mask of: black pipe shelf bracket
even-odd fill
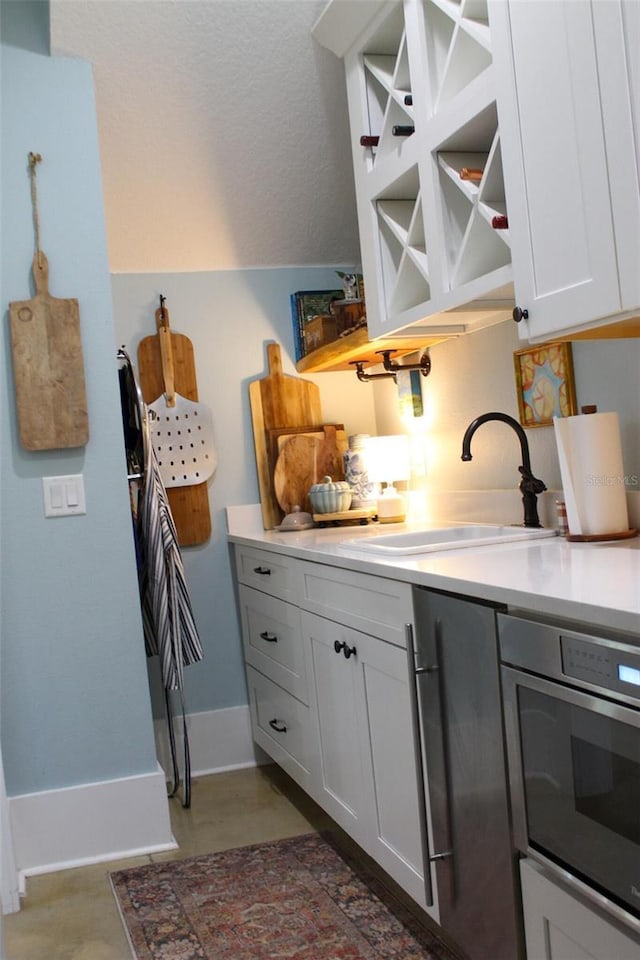
[[[359,381],[366,382],[373,380],[392,377],[396,383],[397,381],[396,374],[392,372],[388,372],[373,374],[369,374],[364,371],[364,361],[350,361],[350,365],[355,366],[356,368],[356,374]]]
[[[398,364],[391,359],[391,355],[397,352],[396,350],[390,350],[386,350],[376,351],[376,354],[382,356],[382,362],[385,372],[374,374],[365,373],[364,368],[364,361],[350,361],[351,365],[356,367],[356,374],[359,381],[364,382],[372,380],[391,377],[397,382],[397,372],[417,370],[424,376],[428,376],[431,371],[431,360],[428,352],[425,352],[421,357],[418,363]]]

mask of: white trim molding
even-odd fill
[[[159,765],[155,772],[128,777],[9,797],[8,801],[15,856],[22,893],[27,876],[110,860],[149,854],[178,848],[171,830],[164,772]]]
[[[197,776],[228,771],[272,762],[268,756],[253,742],[249,706],[242,705],[217,710],[188,714],[186,718],[189,742],[192,776]],[[159,762],[166,774],[167,780],[171,780],[171,763],[166,721],[162,718],[154,721],[156,749]],[[182,717],[174,719],[177,758],[181,776],[183,775],[183,736]]]

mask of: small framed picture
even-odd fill
[[[574,415],[577,411],[571,347],[571,343],[550,343],[514,352],[515,377],[520,423],[525,427],[535,427],[551,425],[554,417],[564,417]]]

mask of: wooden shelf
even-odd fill
[[[301,359],[296,364],[296,368],[299,373],[325,372],[356,369],[350,365],[354,361],[362,361],[365,366],[381,365],[382,359],[375,351],[395,350],[394,359],[407,354],[419,351],[449,338],[443,334],[431,337],[411,337],[385,338],[369,341],[367,328],[362,327],[350,334],[317,349]]]

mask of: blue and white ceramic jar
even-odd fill
[[[369,508],[375,501],[374,484],[370,483],[368,478],[366,458],[366,441],[370,436],[366,434],[358,434],[349,437],[349,448],[343,455],[345,478],[352,491],[351,509]]]

